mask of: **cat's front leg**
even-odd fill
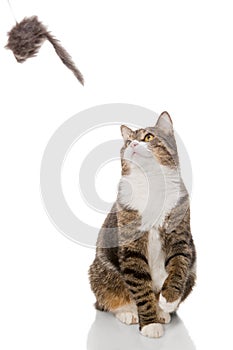
[[[142,335],[155,338],[163,336],[163,325],[160,323],[158,301],[152,289],[152,281],[149,268],[148,261],[147,261],[145,245],[143,243],[143,238],[135,241],[128,246],[120,247],[120,267],[123,278],[129,289],[137,307],[139,322],[139,328]]]
[[[182,254],[176,254],[173,256],[169,257],[165,263],[166,268],[168,275],[163,285],[161,292],[159,296],[159,305],[161,309],[165,312],[170,313],[174,312],[178,307],[181,301],[185,288],[189,271],[191,257],[187,254],[180,253]]]

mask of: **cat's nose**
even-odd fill
[[[135,140],[136,141],[132,141],[130,145],[132,148],[136,147],[139,143],[139,142]]]

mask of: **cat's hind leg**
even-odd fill
[[[128,325],[132,324],[136,324],[139,322],[137,308],[135,302],[131,302],[115,309],[116,310],[112,310],[113,314],[115,315],[118,320]]]
[[[109,311],[114,313],[118,313],[119,319],[120,315],[120,310],[126,305],[131,304],[131,297],[130,293],[125,284],[118,270],[106,262],[103,261],[97,257],[94,261],[89,270],[89,276],[90,280],[91,288],[95,295],[96,299],[95,305],[98,310],[105,311]]]

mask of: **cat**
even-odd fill
[[[142,335],[153,338],[162,337],[164,330],[162,324],[169,323],[171,319],[171,313],[175,312],[181,302],[185,300],[192,290],[196,279],[196,252],[190,229],[190,217],[189,196],[181,177],[178,154],[171,117],[167,112],[163,112],[159,117],[155,126],[134,131],[122,124],[121,128],[124,144],[121,150],[121,158],[122,174],[119,184],[117,198],[100,231],[97,242],[96,256],[89,270],[89,276],[91,288],[97,300],[95,305],[98,310],[111,312],[122,322],[126,324],[139,324],[139,329]]]

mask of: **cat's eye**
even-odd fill
[[[127,140],[126,143],[126,147],[128,147],[131,142],[131,140]]]
[[[149,133],[144,137],[144,141],[147,142],[149,142],[153,140],[154,138],[155,137],[151,134]]]

